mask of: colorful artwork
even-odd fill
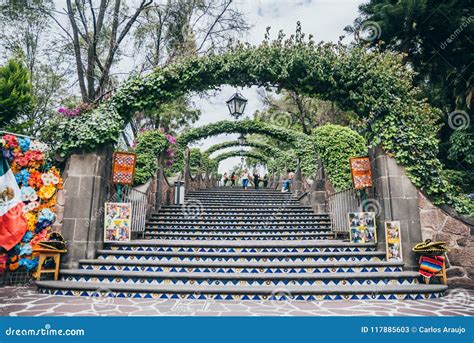
[[[354,189],[363,189],[372,187],[372,179],[371,174],[370,161],[368,157],[355,157],[350,159],[350,166]]]
[[[351,242],[356,243],[376,243],[376,227],[375,212],[355,212],[347,214],[349,218],[350,238]]]
[[[35,271],[38,263],[38,258],[32,249],[38,242],[47,240],[52,232],[52,226],[56,219],[56,200],[58,191],[63,188],[63,182],[59,170],[55,168],[47,158],[49,147],[45,144],[36,140],[11,134],[5,134],[0,137],[0,146],[3,156],[7,160],[20,191],[23,204],[22,211],[27,224],[27,231],[17,244],[6,252],[7,259],[5,267],[12,271],[21,268],[31,271]],[[11,190],[3,184],[0,190],[2,201],[8,201],[11,197]],[[3,264],[4,255],[0,260],[0,269]]]
[[[112,182],[116,184],[127,185],[133,184],[135,170],[136,156],[135,154],[126,152],[115,152],[113,156],[112,177]]]
[[[402,259],[401,233],[400,230],[400,221],[386,221],[385,224],[386,246],[386,253],[387,261],[401,261]]]
[[[104,242],[130,241],[131,235],[131,219],[132,207],[131,203],[105,203],[104,228]]]

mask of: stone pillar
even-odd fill
[[[190,190],[191,184],[191,175],[189,161],[189,149],[190,148],[186,147],[184,153],[184,176],[185,192],[187,192]]]
[[[422,240],[422,235],[420,221],[420,213],[418,207],[418,190],[412,183],[407,176],[403,167],[398,165],[394,158],[388,156],[378,147],[369,152],[371,163],[373,178],[373,200],[369,196],[365,207],[374,208],[377,213],[377,237],[379,250],[385,250],[385,233],[384,222],[393,220],[400,221],[401,231],[403,261],[407,270],[413,270],[418,268],[418,262],[416,256],[412,251],[412,247]]]
[[[104,203],[107,199],[108,187],[110,180],[111,159],[112,153],[110,149],[104,147],[92,152],[71,155],[67,163],[64,175],[65,179],[64,191],[64,211],[62,227],[62,233],[68,244],[68,252],[62,259],[62,266],[69,268],[77,268],[79,259],[94,258],[97,249],[101,248],[103,244],[103,225]]]

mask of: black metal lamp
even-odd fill
[[[237,140],[238,140],[239,145],[243,146],[244,144],[245,146],[246,141],[245,136],[242,134],[240,134],[240,135]]]
[[[230,99],[226,101],[230,114],[236,119],[238,119],[244,112],[248,100],[244,97],[238,92],[236,92]]]

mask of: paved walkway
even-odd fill
[[[34,287],[6,287],[0,288],[0,315],[5,316],[116,316],[177,316],[182,315],[189,316],[193,315],[198,316],[474,316],[474,291],[458,289],[451,290],[446,297],[440,299],[413,301],[318,301],[309,302],[299,301],[231,301],[177,300],[163,300],[129,299],[105,297],[92,298],[43,295],[37,293]]]

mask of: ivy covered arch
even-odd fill
[[[232,147],[241,146],[246,146],[258,149],[264,153],[276,157],[283,153],[279,148],[263,143],[255,141],[251,141],[247,140],[242,144],[236,140],[234,141],[228,141],[216,144],[207,149],[204,153],[209,156],[215,152],[224,149]]]
[[[235,151],[230,151],[220,154],[212,159],[218,163],[222,162],[226,159],[234,157],[241,157],[239,156],[249,157],[253,158],[263,163],[267,163],[267,162],[269,158],[266,156],[260,153],[252,151],[245,151],[233,150]]]
[[[301,168],[304,173],[311,175],[314,171],[316,164],[316,149],[312,138],[304,133],[279,127],[260,121],[251,120],[250,119],[238,121],[221,121],[196,128],[189,129],[177,137],[177,143],[180,147],[179,152],[184,151],[184,148],[189,144],[196,141],[217,135],[226,133],[259,134],[267,136],[289,144],[294,147],[294,150],[301,159]]]
[[[300,34],[288,40],[279,39],[273,42],[266,41],[259,46],[237,45],[224,54],[205,56],[193,56],[156,70],[148,75],[129,79],[113,96],[111,100],[96,110],[79,117],[58,119],[45,132],[63,155],[80,148],[88,148],[116,140],[125,123],[138,111],[152,110],[165,103],[190,92],[199,92],[214,89],[224,84],[235,86],[273,86],[335,102],[341,109],[352,112],[359,117],[362,129],[371,145],[379,145],[400,163],[404,165],[413,183],[433,195],[438,202],[452,203],[452,187],[440,178],[442,166],[437,158],[438,146],[437,136],[440,111],[430,106],[419,90],[413,86],[414,73],[402,64],[403,56],[385,52],[320,43],[306,42]]]

